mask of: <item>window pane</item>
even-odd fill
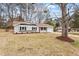
[[[24,27],[22,27],[22,30],[24,30]]]
[[[37,30],[37,28],[36,27],[32,27],[32,30]]]
[[[43,30],[43,27],[41,27],[41,30]]]
[[[25,29],[26,31],[26,26]]]
[[[46,26],[45,28],[44,26],[44,30],[47,30]]]
[[[21,26],[20,29],[21,31]]]
[[[26,29],[26,27],[20,27],[20,31],[25,31]]]

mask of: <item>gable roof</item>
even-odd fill
[[[39,27],[53,27],[51,25],[47,24],[46,24],[41,23],[36,25]]]
[[[19,25],[21,24],[25,25],[23,24],[33,24],[31,22],[27,22],[21,21],[13,21],[13,26]]]
[[[41,24],[34,24],[30,22],[24,22],[20,21],[22,22],[18,21],[14,21],[13,24],[13,26],[20,25],[32,25],[40,27],[53,27],[51,25],[47,24],[39,23]]]

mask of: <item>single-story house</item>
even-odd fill
[[[15,33],[23,33],[36,32],[53,32],[53,27],[51,25],[45,24],[35,24],[24,22],[13,22],[14,32]]]

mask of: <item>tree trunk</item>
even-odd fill
[[[67,12],[66,8],[66,4],[65,3],[61,3],[61,7],[62,17],[62,37],[68,37],[68,21],[66,17]]]
[[[68,37],[68,28],[67,24],[63,23],[65,24],[62,24],[62,37]]]

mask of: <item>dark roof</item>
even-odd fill
[[[36,26],[36,24],[18,24],[21,25],[32,25]]]

